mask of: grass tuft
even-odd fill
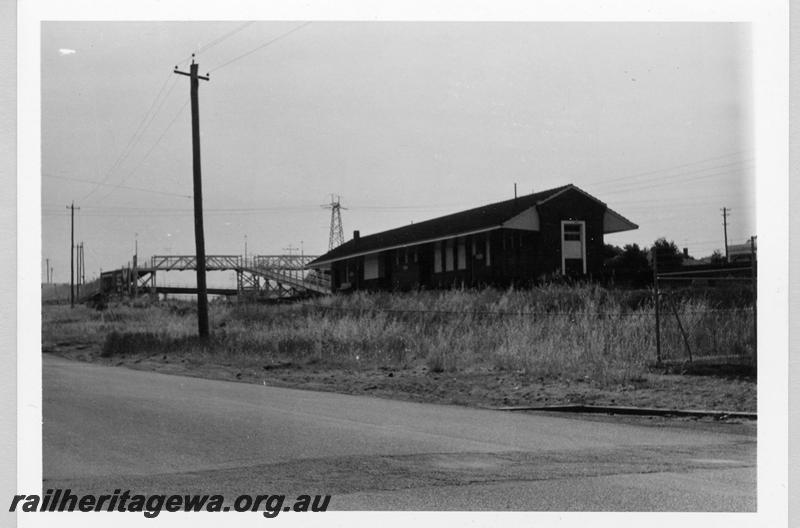
[[[336,368],[354,369],[427,367],[432,372],[465,372],[490,371],[524,373],[536,378],[572,379],[607,387],[629,384],[647,375],[649,365],[655,358],[654,307],[650,292],[608,289],[592,285],[549,285],[527,290],[461,290],[421,292],[408,294],[380,292],[333,296],[297,304],[268,305],[212,303],[210,317],[213,337],[204,343],[196,338],[196,308],[192,302],[151,303],[138,301],[99,312],[83,307],[50,306],[43,314],[43,340],[76,340],[98,343],[103,357],[156,354],[198,356],[213,354],[225,361],[261,369],[280,364],[307,365],[315,369]],[[736,291],[726,298],[717,292],[710,296],[679,292],[672,296],[695,357],[706,355],[750,355],[753,349],[752,314],[746,295]],[[688,354],[671,308],[665,305],[662,311],[662,354],[665,359],[682,359]]]

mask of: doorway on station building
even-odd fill
[[[574,276],[585,275],[587,271],[586,260],[586,247],[585,240],[586,238],[585,221],[565,221],[561,221],[561,250],[562,260],[561,271],[563,275],[570,276]]]

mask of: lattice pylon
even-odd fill
[[[344,234],[341,216],[341,210],[346,208],[341,207],[340,196],[337,195],[334,200],[334,195],[331,195],[331,203],[323,206],[323,207],[331,209],[331,215],[329,241],[329,251],[343,244],[344,242]]]

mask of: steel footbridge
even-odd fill
[[[318,257],[314,255],[206,255],[206,272],[231,271],[236,273],[236,289],[213,289],[217,294],[264,298],[291,298],[331,294],[330,276],[314,270],[306,270],[306,265]],[[137,265],[135,259],[132,265],[101,274],[101,290],[105,293],[136,296],[142,293],[196,293],[196,288],[159,285],[157,281],[158,272],[162,274],[172,271],[196,271],[198,261],[194,255],[153,255],[145,265]]]

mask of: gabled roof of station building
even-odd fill
[[[601,204],[606,204],[571,184],[566,185],[494,203],[377,233],[350,240],[307,264],[307,269],[331,263],[335,261],[385,250],[409,246],[496,229],[523,211],[544,203],[569,190],[574,189]],[[614,232],[638,228],[638,226],[608,208],[607,212],[615,216],[615,222],[618,227]]]

